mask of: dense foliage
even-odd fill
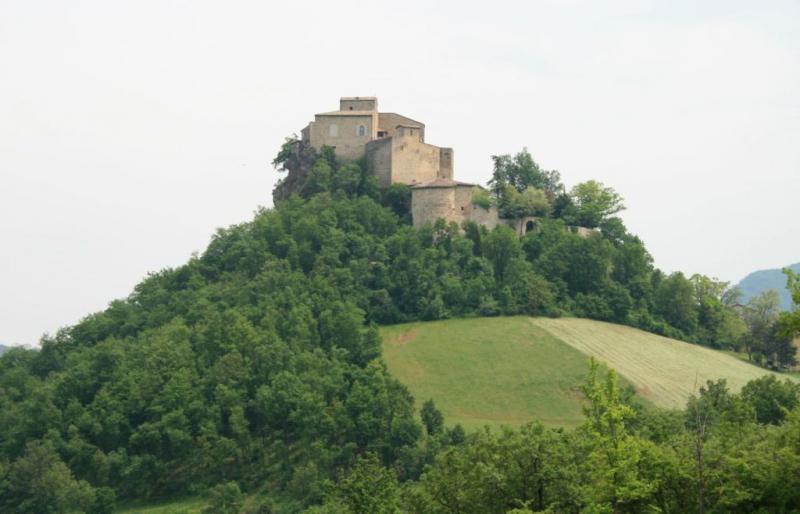
[[[409,189],[399,185],[381,193],[359,163],[338,164],[329,150],[314,156],[288,142],[280,164],[295,159],[309,164],[296,190],[275,209],[258,211],[253,221],[218,231],[205,252],[181,267],[151,274],[129,296],[42,341],[41,351],[12,349],[0,358],[0,510],[19,512],[110,511],[116,499],[172,496],[209,490],[214,509],[239,510],[242,492],[269,491],[273,510],[292,512],[321,502],[345,512],[391,512],[406,501],[432,512],[497,512],[516,507],[574,510],[587,505],[667,505],[680,512],[679,493],[692,476],[682,460],[686,447],[664,442],[696,433],[685,427],[668,437],[665,427],[678,426],[673,418],[638,416],[617,398],[613,384],[602,390],[594,381],[586,390],[592,406],[586,430],[573,434],[547,431],[536,425],[500,436],[482,433],[467,438],[459,427],[447,429],[433,403],[424,403],[420,419],[408,390],[388,374],[381,360],[377,324],[458,316],[510,314],[575,315],[632,324],[653,331],[709,344],[735,346],[745,328],[727,303],[728,286],[704,277],[659,273],[642,243],[613,216],[621,202],[597,183],[577,191],[589,199],[562,200],[562,212],[593,216],[601,230],[587,238],[571,232],[562,216],[543,219],[540,230],[520,238],[506,226],[490,231],[471,223],[462,228],[440,222],[417,231],[409,225]],[[738,436],[767,450],[786,452],[787,466],[795,466],[797,412],[779,430],[758,425],[753,420],[773,422],[785,414],[769,400],[749,402],[754,414],[738,425]],[[549,189],[559,177],[551,172],[539,178],[542,194],[529,195],[555,211],[559,192]],[[515,460],[499,479],[491,469],[500,465],[497,454]],[[704,435],[712,452],[738,452],[740,447],[717,448],[714,437]],[[579,486],[590,471],[580,457],[588,455],[594,473],[584,489]],[[390,484],[416,481],[409,494]],[[790,409],[791,390],[776,395]],[[746,398],[761,398],[765,393],[755,386]],[[755,495],[774,483],[768,474]],[[726,487],[737,476],[714,478]],[[512,186],[525,183],[524,168]],[[761,495],[745,500],[762,506]],[[653,432],[641,439],[633,429]],[[753,471],[770,474],[772,466]]]
[[[712,513],[795,512],[800,508],[800,411],[797,406],[798,385],[779,382],[772,377],[757,380],[740,396],[731,394],[723,381],[707,383],[689,402],[686,411],[648,411],[636,408],[621,395],[613,371],[603,378],[594,365],[584,389],[587,400],[586,422],[575,431],[551,430],[537,423],[496,433],[481,431],[469,435],[465,443],[440,452],[418,481],[406,484],[400,496],[404,511],[444,514],[563,513],[596,513]],[[774,405],[781,418],[760,419],[757,414],[767,404]],[[789,402],[782,401],[784,388],[793,389]]]

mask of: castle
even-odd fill
[[[425,143],[425,124],[396,113],[379,112],[377,97],[342,97],[339,110],[316,114],[315,119],[301,131],[302,139],[318,151],[324,146],[332,146],[337,157],[350,162],[365,158],[367,170],[376,177],[379,187],[386,189],[392,184],[399,183],[411,186],[411,210],[414,227],[419,227],[440,218],[460,224],[468,219],[492,229],[500,221],[496,207],[484,208],[473,203],[474,194],[484,189],[479,185],[454,181],[453,149]],[[532,220],[514,220],[518,233],[532,229]]]

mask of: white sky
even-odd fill
[[[424,2],[334,1],[323,2],[79,1],[0,0],[0,343],[29,344],[126,294],[150,271],[183,264],[193,251],[203,251],[215,228],[248,220],[258,205],[269,205],[276,174],[268,164],[286,135],[299,131],[316,113],[336,109],[339,96],[377,95],[382,110],[398,112],[427,123],[427,141],[454,148],[457,179],[484,182],[490,177],[490,154],[516,152],[526,145],[543,167],[559,169],[568,186],[592,177],[614,187],[626,198],[628,227],[643,238],[661,269],[699,272],[734,282],[755,269],[776,267],[800,260],[798,193],[800,189],[800,4],[796,1],[618,1]]]

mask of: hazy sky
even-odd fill
[[[183,263],[193,251],[203,251],[214,229],[250,219],[258,205],[269,206],[276,175],[269,164],[284,137],[300,130],[316,113],[336,109],[339,96],[378,95],[381,108],[426,122],[426,141],[455,149],[455,173],[459,180],[486,182],[491,172],[490,154],[516,152],[526,145],[542,167],[559,169],[567,186],[593,177],[616,188],[625,198],[627,227],[642,237],[662,270],[699,272],[734,282],[752,270],[800,262],[800,2],[692,1],[357,2],[344,0],[320,2],[82,1],[0,0],[0,343],[35,344],[44,332],[51,333],[127,294],[148,272]]]

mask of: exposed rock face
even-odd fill
[[[280,171],[287,172],[286,176],[277,183],[273,191],[273,205],[277,205],[281,201],[286,199],[294,193],[300,193],[308,178],[311,169],[317,157],[317,151],[305,141],[298,140],[286,144],[291,146],[291,151],[282,162],[276,164],[276,168]]]

